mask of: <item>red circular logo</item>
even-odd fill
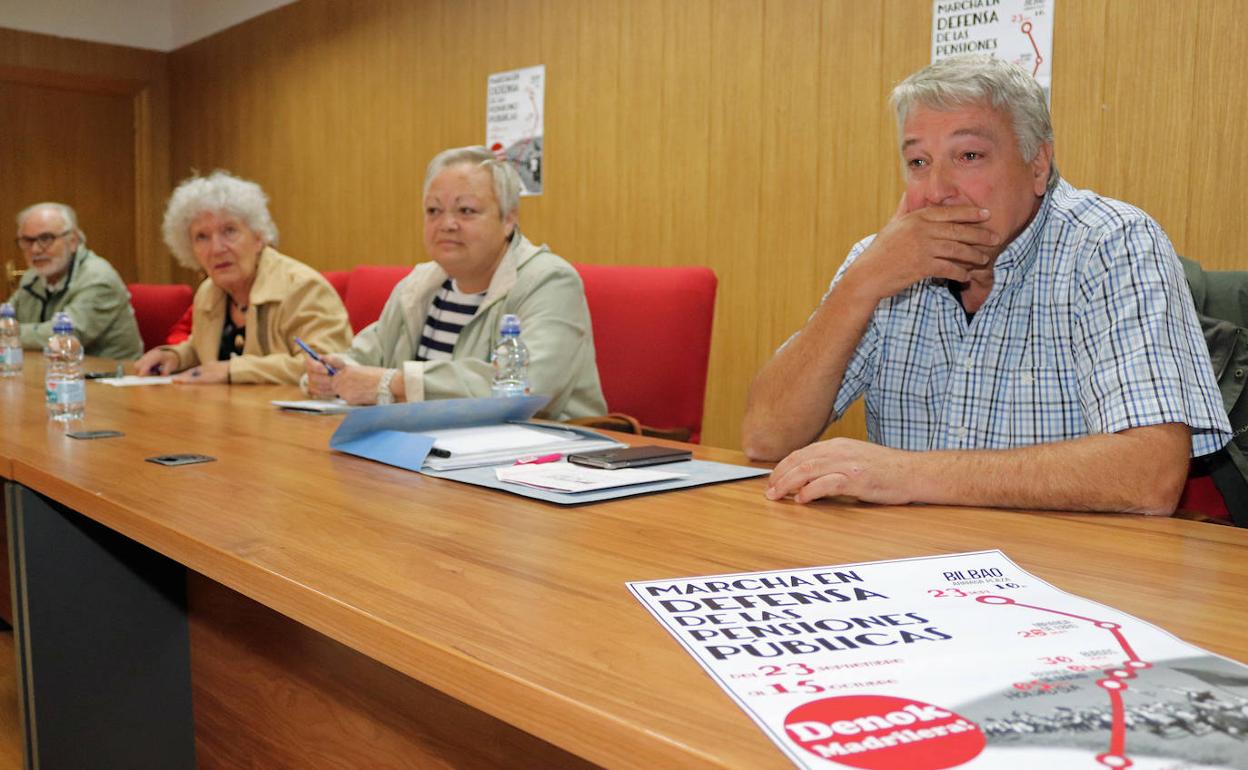
[[[947,709],[904,698],[875,695],[857,695],[821,699],[798,706],[786,716],[785,727],[789,738],[815,756],[865,770],[941,770],[962,764],[979,755],[986,745],[985,737],[977,724]]]

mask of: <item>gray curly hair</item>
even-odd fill
[[[1054,133],[1044,90],[1027,71],[1014,64],[992,56],[976,54],[968,54],[946,58],[933,63],[909,76],[895,87],[890,97],[890,103],[895,111],[899,137],[903,134],[905,121],[909,111],[918,105],[941,111],[972,105],[986,105],[1010,115],[1020,153],[1026,162],[1033,161],[1042,144],[1054,144]],[[1060,177],[1055,159],[1051,158],[1047,190],[1053,190]]]
[[[193,220],[206,212],[235,215],[267,245],[277,245],[278,231],[268,210],[268,197],[257,183],[234,176],[223,170],[217,170],[206,177],[195,175],[181,182],[171,195],[165,211],[162,231],[165,242],[180,265],[193,271],[199,267],[193,255],[189,230]]]
[[[517,172],[508,162],[499,160],[483,146],[466,146],[466,147],[447,149],[437,154],[428,164],[422,191],[422,197],[428,194],[429,186],[438,173],[450,166],[461,164],[473,165],[489,170],[492,176],[494,192],[500,209],[500,218],[505,218],[509,213],[518,210],[521,186],[521,181]]]

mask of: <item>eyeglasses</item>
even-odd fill
[[[73,232],[74,230],[70,229],[59,233],[44,232],[32,237],[28,236],[20,236],[15,238],[15,242],[19,249],[26,251],[32,250],[36,242],[45,250],[50,247],[57,240]]]

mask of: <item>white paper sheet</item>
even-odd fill
[[[797,766],[805,769],[938,770],[955,767],[1028,770],[1132,768],[1136,770],[1248,768],[1243,736],[1248,729],[1248,667],[1186,643],[1137,618],[1058,589],[1020,568],[998,550],[877,562],[628,583],[634,595]]]
[[[147,376],[128,375],[121,377],[104,378],[93,381],[116,387],[126,387],[156,385],[166,385],[171,384],[173,380],[171,376]]]
[[[271,404],[287,411],[293,411],[323,414],[340,414],[359,407],[349,405],[343,399],[323,400],[271,400]]]
[[[644,469],[627,469],[609,470],[584,467],[565,462],[540,463],[500,467],[496,469],[496,476],[501,481],[561,492],[572,493],[628,486],[680,478],[684,478],[686,474]]]
[[[967,54],[990,55],[1016,64],[1029,71],[1048,95],[1052,85],[1054,12],[1054,0],[933,0],[931,51],[931,62],[953,56]]]
[[[486,145],[499,159],[508,161],[520,176],[522,196],[539,195],[543,192],[544,132],[544,101],[545,65],[539,65],[526,68],[491,74],[487,81],[486,126]]]

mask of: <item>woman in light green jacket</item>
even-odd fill
[[[420,264],[394,288],[377,322],[359,332],[349,350],[326,358],[337,373],[331,376],[321,364],[307,360],[308,390],[317,397],[338,396],[355,405],[490,395],[493,369],[489,359],[503,314],[516,314],[520,320],[523,339],[530,352],[530,392],[552,398],[540,415],[556,419],[601,415],[606,411],[596,367],[591,324],[581,279],[571,265],[544,246],[533,246],[518,230],[519,177],[509,164],[497,160],[482,146],[444,150],[430,162],[424,182],[424,247],[433,261]]]

